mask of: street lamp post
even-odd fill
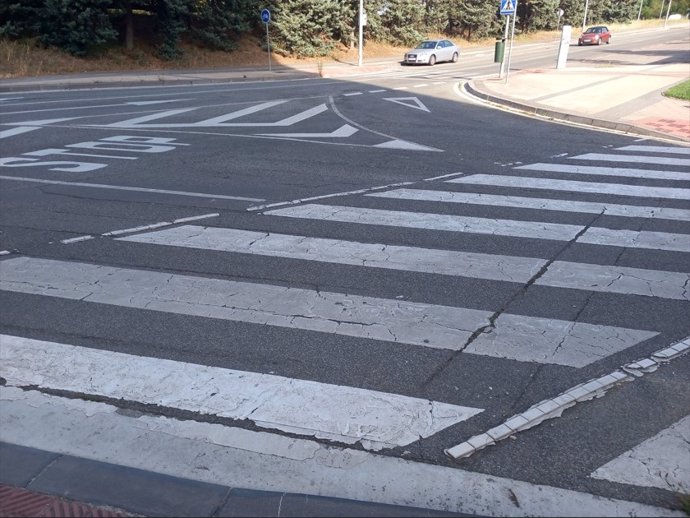
[[[637,21],[639,22],[641,19],[641,14],[643,6],[644,0],[641,0],[640,3],[640,5],[638,13]]]
[[[665,0],[662,0],[661,5],[659,19],[661,19],[663,15],[663,9],[665,5]]]
[[[672,0],[669,0],[669,2],[666,17],[665,16],[664,28],[666,28],[670,14],[671,4],[672,4]]]
[[[582,29],[583,33],[586,27],[586,23],[588,10],[589,0],[585,0],[585,7],[583,21]]]
[[[363,0],[359,0],[359,20],[358,25],[359,29],[358,40],[358,66],[362,66],[363,60],[363,21],[364,23],[363,16],[364,12],[363,7]]]

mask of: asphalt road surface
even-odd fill
[[[414,67],[354,81],[332,79],[11,93],[0,98],[0,294],[5,416],[20,424],[2,427],[2,441],[80,454],[79,443],[102,452],[109,462],[135,465],[126,452],[136,441],[104,438],[128,415],[157,415],[172,427],[223,425],[224,434],[244,434],[259,454],[264,440],[311,446],[374,463],[412,461],[405,481],[421,487],[432,473],[469,473],[483,482],[510,478],[524,492],[510,497],[516,509],[539,491],[562,503],[565,514],[584,510],[573,495],[596,495],[593,507],[611,499],[678,509],[677,492],[687,491],[690,356],[681,356],[655,370],[625,366],[666,349],[690,336],[690,158],[687,148],[532,119],[487,108],[461,96],[459,81],[498,70],[486,52],[434,67]],[[326,466],[272,453],[310,467],[310,477],[276,463],[246,462],[246,486],[373,500],[358,477],[329,483]],[[409,494],[407,504],[450,511],[501,512],[496,506],[461,507],[452,498],[465,498],[466,487],[443,500]],[[553,62],[555,43],[516,48],[513,65],[526,67]],[[605,380],[578,395],[584,401],[524,432],[518,426],[579,397],[568,391],[593,379]],[[658,32],[616,37],[619,52],[644,52],[661,44]],[[103,421],[87,409],[73,417],[69,403],[86,399],[120,409]],[[482,433],[510,425],[497,444],[456,459]],[[650,475],[665,455],[680,468],[661,485]],[[45,407],[66,405],[41,416],[25,411],[25,399],[46,397]],[[149,457],[140,467],[173,473],[174,460]],[[570,58],[592,60],[612,49],[572,48]],[[630,382],[606,379],[612,372],[624,373]],[[40,422],[31,434],[21,423]]]

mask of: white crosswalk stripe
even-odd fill
[[[634,205],[624,205],[600,202],[585,202],[579,201],[499,195],[479,193],[470,193],[433,190],[409,189],[405,188],[376,193],[370,193],[365,196],[397,199],[442,202],[475,205],[482,205],[554,211],[599,214],[626,217],[690,221],[690,210]]]
[[[624,184],[602,183],[513,176],[478,174],[447,180],[449,183],[460,184],[486,185],[500,187],[513,187],[527,189],[533,189],[603,194],[649,198],[664,198],[682,200],[690,200],[690,189],[662,187],[641,186]]]
[[[655,332],[501,313],[490,329],[471,340],[474,331],[490,324],[491,312],[471,309],[309,290],[164,273],[24,257],[4,261],[0,289],[125,307],[315,331],[450,350],[461,350],[479,355],[533,362],[581,367],[654,336]]]
[[[233,419],[250,419],[261,427],[323,438],[350,444],[360,441],[369,449],[377,450],[405,445],[480,413],[482,409],[448,404],[387,393],[269,375],[138,356],[0,334],[0,374],[11,386],[40,386],[181,409]]]
[[[686,155],[690,155],[690,148],[666,146],[640,145],[627,145],[629,146],[620,147],[615,150],[624,151],[640,152],[659,153],[664,153]]]
[[[121,238],[122,241],[279,257],[379,268],[467,277],[511,282],[528,283],[548,263],[544,259],[386,245],[231,229],[188,225]],[[535,282],[540,285],[617,293],[642,295],[690,301],[690,294],[682,288],[690,279],[690,274],[588,264],[555,261]]]
[[[436,190],[407,188],[368,193],[358,200],[375,208],[307,203],[264,211],[260,218],[271,223],[264,228],[286,228],[284,232],[184,225],[114,238],[117,246],[138,252],[148,247],[249,255],[257,261],[307,261],[323,263],[337,272],[340,264],[364,273],[365,269],[396,270],[400,276],[425,273],[434,282],[467,283],[473,289],[493,282],[514,283],[507,290],[538,289],[553,295],[566,288],[577,298],[596,292],[603,301],[622,300],[649,305],[661,298],[669,307],[690,300],[690,272],[633,267],[620,265],[617,259],[609,264],[540,257],[475,252],[472,241],[429,246],[401,246],[394,232],[383,242],[337,238],[342,229],[329,222],[356,224],[360,231],[376,227],[401,228],[513,238],[518,245],[523,239],[612,247],[690,254],[690,234],[646,230],[624,230],[567,223],[586,219],[571,214],[589,214],[646,219],[663,229],[689,220],[690,189],[659,186],[660,181],[674,182],[690,180],[688,172],[614,167],[617,161],[680,167],[689,161],[668,155],[688,154],[668,146],[639,146],[618,147],[619,154],[591,153],[568,158],[600,162],[597,166],[550,163],[525,164],[514,168],[511,175],[474,174],[434,184]],[[336,336],[356,338],[358,346],[389,348],[452,351],[475,361],[536,363],[548,368],[582,368],[660,335],[655,329],[606,325],[608,317],[596,322],[581,317],[535,314],[483,304],[479,310],[464,300],[434,304],[434,294],[423,302],[377,296],[375,287],[359,286],[350,293],[292,287],[291,280],[247,282],[171,271],[116,267],[75,261],[9,256],[1,261],[0,290],[19,296],[42,296],[54,301],[67,300],[93,308],[114,307],[208,319],[228,325],[269,326],[309,333],[327,356]],[[237,420],[250,419],[259,426],[377,450],[407,445],[479,414],[486,405],[452,404],[416,397],[253,372],[156,359],[7,335],[2,340],[0,374],[11,385],[33,385],[204,413]],[[471,212],[485,206],[544,211],[543,221],[445,214],[466,204]],[[231,120],[273,107],[273,101],[194,124],[230,125]],[[530,171],[582,176],[577,181],[524,176]],[[175,110],[126,121],[137,126],[188,110]],[[635,179],[634,184],[584,181],[586,175]],[[502,194],[459,192],[476,186],[500,189]],[[549,191],[549,197],[522,196],[522,189]],[[610,204],[602,196],[639,198]],[[584,200],[557,199],[573,191],[582,195]],[[312,237],[318,224],[329,237]],[[547,220],[556,212],[563,213],[559,224]],[[395,203],[400,210],[377,208]],[[295,122],[287,118],[273,125]],[[426,212],[416,211],[422,201]],[[636,221],[623,220],[639,229]],[[298,119],[313,112],[300,112]]]

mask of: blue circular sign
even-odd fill
[[[267,9],[263,9],[261,12],[261,18],[264,23],[268,24],[270,21],[270,11]]]

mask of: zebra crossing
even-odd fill
[[[685,224],[690,214],[690,190],[682,186],[660,187],[654,181],[685,182],[689,173],[673,170],[621,169],[609,163],[630,162],[685,168],[684,148],[638,145],[619,148],[615,153],[591,153],[562,160],[596,160],[605,166],[576,166],[566,163],[519,165],[506,174],[471,173],[425,185],[428,189],[398,188],[352,196],[329,203],[306,203],[264,210],[256,215],[256,226],[267,225],[266,230],[192,224],[113,235],[113,244],[137,252],[147,248],[225,254],[229,258],[248,255],[257,261],[276,260],[325,265],[335,272],[343,265],[356,277],[358,271],[395,272],[402,276],[420,275],[463,282],[470,280],[514,294],[534,288],[601,294],[609,299],[612,313],[629,297],[678,305],[688,315],[690,233],[644,230],[646,224],[666,223]],[[82,261],[8,255],[0,262],[0,290],[8,294],[39,296],[54,302],[73,301],[88,308],[117,308],[305,332],[318,346],[318,354],[329,355],[333,336],[352,337],[374,350],[379,344],[451,352],[489,362],[497,360],[578,370],[661,336],[662,332],[645,324],[638,328],[571,317],[511,310],[510,306],[479,307],[466,297],[453,303],[383,296],[364,285],[350,294],[334,287],[314,288],[267,281],[242,280],[214,275],[106,265]],[[454,403],[431,400],[422,395],[387,393],[356,386],[339,385],[275,375],[143,357],[21,337],[8,331],[1,336],[3,357],[0,373],[9,386],[35,386],[181,409],[253,422],[258,426],[376,450],[404,446],[481,415],[492,403],[473,394],[458,394]],[[633,249],[638,251],[682,255],[686,269],[654,269],[615,263],[580,262],[544,252],[543,256],[510,250],[476,251],[468,235],[486,241],[499,237],[519,246],[524,242],[557,242],[560,246]],[[401,243],[394,232],[406,229],[449,236],[446,248]],[[472,212],[487,209],[522,209],[532,214],[524,219],[494,218]],[[608,228],[596,218],[603,215],[634,222],[637,229]],[[392,229],[388,239],[367,239],[369,229]],[[342,224],[363,236],[360,241],[344,235]],[[558,179],[559,175],[581,175],[577,181]],[[548,221],[552,214],[562,215],[558,222]],[[593,181],[591,177],[606,177],[609,181]],[[616,183],[622,178],[635,183]]]

